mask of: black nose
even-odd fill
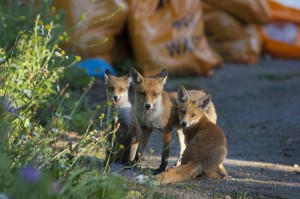
[[[151,108],[151,104],[147,104],[145,105],[146,109],[150,109]]]
[[[118,96],[114,96],[114,100],[118,100]]]
[[[184,127],[188,126],[187,125],[187,122],[183,122],[180,124]]]

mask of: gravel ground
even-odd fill
[[[183,85],[188,89],[202,89],[213,95],[213,99],[218,115],[218,125],[222,127],[227,137],[228,145],[228,153],[225,165],[230,176],[228,179],[219,180],[202,178],[198,178],[188,182],[162,186],[157,187],[159,192],[178,198],[230,198],[300,198],[300,152],[300,61],[280,60],[263,60],[256,65],[226,64],[222,69],[216,70],[213,76],[209,77],[177,78],[169,78],[165,89],[169,91],[176,91],[179,85]],[[154,163],[154,167],[160,165],[160,155],[162,143],[160,133],[153,132],[148,143],[146,150],[150,147],[154,150],[153,156],[145,155],[144,165],[149,165]],[[179,145],[174,132],[171,148],[171,165],[173,165],[179,152]]]

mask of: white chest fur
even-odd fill
[[[121,101],[120,100],[119,105],[115,106],[110,106],[108,109],[107,121],[112,121],[113,118],[116,113],[118,117],[118,122],[120,122],[121,127],[129,129],[131,122],[132,118],[131,117],[131,112],[132,106],[130,102],[129,101],[123,102],[125,101]]]

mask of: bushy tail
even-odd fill
[[[187,181],[192,179],[196,177],[202,173],[203,169],[200,163],[194,163],[190,162],[190,163],[173,168],[165,172],[164,172],[157,176],[158,183],[161,184],[165,184],[178,182]]]

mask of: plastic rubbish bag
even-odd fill
[[[129,0],[130,4],[129,19],[129,31],[134,54],[137,61],[140,72],[146,75],[153,75],[158,73],[163,68],[167,68],[170,74],[175,75],[209,75],[212,69],[223,64],[218,54],[211,49],[204,34],[203,21],[203,13],[200,1],[190,0],[178,0],[174,1],[162,0]]]
[[[115,37],[122,29],[127,19],[128,7],[126,2],[122,0],[103,0],[99,1],[81,0],[60,0],[58,1],[54,1],[54,6],[58,9],[62,9],[65,11],[66,19],[65,25],[70,36],[70,40],[62,45],[63,47],[85,58],[100,57],[110,62],[111,60],[111,51],[114,45]]]
[[[260,38],[255,27],[250,24],[245,24],[241,22],[228,13],[221,10],[210,5],[204,4],[204,10],[205,32],[208,39],[210,45],[221,55],[222,59],[226,62],[249,63],[255,63],[260,58],[261,48]]]

